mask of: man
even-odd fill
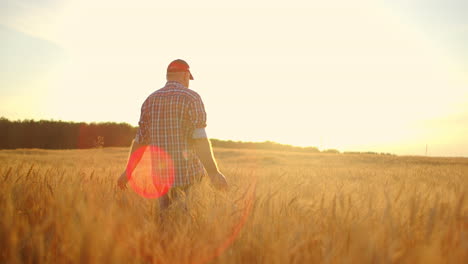
[[[206,123],[206,114],[203,103],[198,93],[189,89],[189,83],[193,78],[188,64],[183,60],[178,59],[171,62],[167,68],[166,85],[162,88],[152,93],[145,101],[142,106],[138,132],[132,144],[127,168],[118,179],[118,186],[124,190],[131,173],[143,155],[136,150],[146,146],[160,150],[170,156],[173,175],[168,192],[159,198],[160,210],[163,211],[171,205],[181,193],[186,194],[193,183],[205,175],[205,169],[214,187],[223,190],[228,190],[228,185],[224,176],[219,170],[213,155],[212,148],[205,131]],[[159,165],[161,157],[153,152],[151,158],[153,170],[157,170],[167,165]]]

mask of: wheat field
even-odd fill
[[[168,211],[169,226],[163,229],[159,222],[157,200],[143,198],[129,188],[123,191],[116,187],[116,181],[125,166],[128,149],[118,148],[84,150],[0,150],[0,263],[262,263],[468,263],[468,158],[403,157],[388,155],[354,154],[311,154],[229,149],[215,149],[215,155],[232,188],[227,193],[213,190],[207,179],[192,187],[189,197],[189,213],[175,207]]]

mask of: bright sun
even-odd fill
[[[452,115],[467,99],[467,80],[461,78],[460,69],[448,55],[445,49],[420,31],[412,21],[406,20],[394,13],[386,6],[366,0],[350,1],[340,1],[340,8],[336,8],[336,1],[303,3],[304,8],[236,9],[218,8],[210,1],[197,1],[197,5],[187,9],[170,9],[171,5],[147,1],[131,4],[112,1],[64,1],[51,13],[29,17],[30,23],[15,23],[16,28],[57,45],[65,54],[53,67],[49,67],[34,82],[37,92],[31,100],[39,98],[46,102],[40,112],[33,102],[29,104],[36,112],[59,119],[83,121],[125,121],[137,126],[141,104],[148,94],[164,85],[166,64],[175,58],[184,58],[191,64],[195,77],[190,87],[202,95],[208,114],[208,132],[212,138],[261,141],[270,140],[297,145],[340,149],[411,152],[429,142],[444,142],[453,139],[454,128],[434,131],[425,123]],[[268,2],[260,0],[258,8]]]

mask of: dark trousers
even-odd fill
[[[159,208],[160,216],[163,216],[169,208],[177,206],[177,207],[181,207],[181,209],[186,211],[188,214],[188,205],[187,207],[188,198],[190,187],[190,185],[186,185],[188,186],[173,187],[164,195],[159,198]]]
[[[173,218],[181,213],[188,218],[190,218],[190,215],[188,205],[189,200],[188,195],[189,195],[190,185],[185,186],[177,187],[172,187],[167,193],[159,198],[159,222],[164,231],[173,220]]]

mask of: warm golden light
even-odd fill
[[[397,12],[392,6],[361,0],[360,1],[300,2],[287,8],[273,8],[247,9],[242,1],[237,9],[223,8],[212,1],[203,1],[196,5],[188,3],[187,9],[171,9],[172,5],[149,1],[139,1],[131,4],[112,1],[65,1],[45,9],[32,6],[21,15],[2,22],[8,27],[38,39],[60,51],[61,55],[28,81],[19,84],[27,90],[33,88],[38,92],[29,93],[24,100],[18,100],[18,95],[4,96],[2,111],[14,118],[48,118],[84,121],[126,121],[136,126],[141,104],[148,94],[164,85],[166,64],[175,58],[186,58],[198,79],[189,85],[204,98],[209,117],[209,136],[216,138],[259,141],[270,140],[297,145],[348,150],[396,151],[403,154],[420,154],[424,145],[449,144],[468,142],[465,136],[450,131],[466,130],[466,124],[450,122],[451,126],[435,131],[428,124],[440,120],[445,124],[454,118],[464,117],[466,122],[468,81],[463,71],[467,66],[451,53],[451,49],[437,41],[424,31],[416,20]],[[451,151],[439,150],[438,155],[468,155],[460,149],[452,153],[453,147],[446,146]]]

